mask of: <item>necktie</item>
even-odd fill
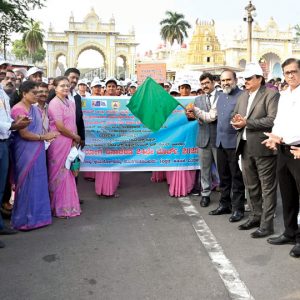
[[[207,107],[209,111],[211,108],[211,104],[210,100],[211,94],[207,94],[206,101]]]

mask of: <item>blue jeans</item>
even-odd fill
[[[5,189],[8,171],[9,163],[9,154],[8,141],[2,141],[0,140],[0,186],[0,206],[2,203],[3,197]],[[3,221],[1,214],[0,215],[0,229],[4,228],[2,227],[4,226]]]

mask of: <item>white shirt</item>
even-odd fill
[[[11,118],[10,113],[10,107],[9,98],[3,89],[2,85],[0,83],[0,140],[8,139],[10,135],[10,130],[9,130],[13,121],[15,121]]]
[[[247,118],[249,114],[250,109],[254,99],[259,89],[256,90],[256,91],[249,93],[249,95],[247,107],[246,115],[245,117]],[[245,127],[242,137],[243,140],[247,140],[246,135],[246,128],[248,127]]]
[[[209,94],[211,95],[210,98],[210,104],[211,108],[216,108],[217,102],[218,99],[215,99],[216,90],[215,89]],[[206,95],[205,95],[206,97],[208,96]]]
[[[281,93],[279,101],[277,114],[274,122],[274,126],[272,130],[272,133],[278,136],[283,138],[283,142],[290,145],[296,145],[300,144],[300,84],[296,89],[292,90],[289,88]]]
[[[75,103],[75,99],[74,98],[76,94],[77,96],[77,93],[74,88],[70,93],[69,91],[68,98],[70,100],[74,102],[72,103]]]
[[[218,96],[215,100],[216,89],[215,89],[209,94],[211,95],[209,101],[210,99],[210,104],[211,108],[210,108],[209,112],[204,111],[197,107],[194,107],[194,113],[197,118],[201,120],[199,121],[205,121],[203,122],[209,123],[214,122],[217,118],[217,112],[216,105],[217,107]],[[207,94],[204,96],[207,97]]]

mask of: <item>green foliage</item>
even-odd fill
[[[23,40],[16,40],[13,42],[13,46],[12,51],[13,53],[16,57],[17,58],[21,60],[28,58],[33,60],[32,61],[33,63],[40,62],[44,61],[46,54],[46,53],[45,49],[41,47],[36,50],[33,54],[30,54],[27,49]]]
[[[42,47],[43,41],[44,36],[43,31],[40,27],[40,23],[39,22],[31,21],[29,24],[29,25],[28,29],[26,29],[23,35],[23,41],[29,53],[30,54],[31,54],[35,53],[38,49]]]
[[[33,63],[39,62],[43,62],[46,56],[46,50],[44,48],[40,48],[38,49],[37,49],[35,53],[32,55],[32,59]]]
[[[0,0],[0,42],[3,46],[5,56],[5,49],[7,45],[10,40],[11,33],[16,32],[24,32],[28,28],[28,24],[32,21],[28,16],[28,12],[36,8],[40,8],[44,6],[43,2],[46,0]]]
[[[16,57],[17,59],[22,60],[23,60],[28,57],[28,51],[26,49],[24,42],[21,40],[15,40],[12,45],[12,52]]]
[[[163,40],[170,43],[172,46],[174,43],[176,39],[180,46],[183,42],[185,40],[183,39],[188,37],[187,30],[189,28],[191,28],[191,26],[188,22],[184,20],[184,15],[176,12],[166,11],[167,18],[162,20],[159,25],[162,25],[160,33]]]

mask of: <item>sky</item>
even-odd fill
[[[219,39],[223,43],[230,39],[234,36],[234,32],[246,31],[247,24],[243,20],[245,13],[245,7],[249,2],[249,0],[172,0],[153,0],[149,1],[137,0],[116,0],[112,1],[94,0],[75,1],[73,0],[47,0],[46,7],[40,10],[31,11],[30,16],[34,19],[42,22],[42,27],[47,31],[51,21],[54,31],[62,32],[68,29],[68,20],[72,11],[76,22],[81,22],[90,11],[92,7],[103,22],[108,22],[112,15],[115,17],[116,25],[116,30],[122,34],[127,34],[132,27],[135,27],[136,40],[139,44],[136,52],[142,54],[151,49],[154,50],[161,43],[159,22],[165,18],[165,12],[168,10],[182,13],[187,21],[193,26],[189,33],[189,39],[192,35],[196,19],[208,21],[214,19],[216,26],[216,32]],[[286,31],[289,25],[293,26],[300,23],[300,0],[253,0],[252,2],[255,6],[257,15],[255,19],[262,27],[266,25],[271,16],[274,18],[278,25],[280,30]]]

